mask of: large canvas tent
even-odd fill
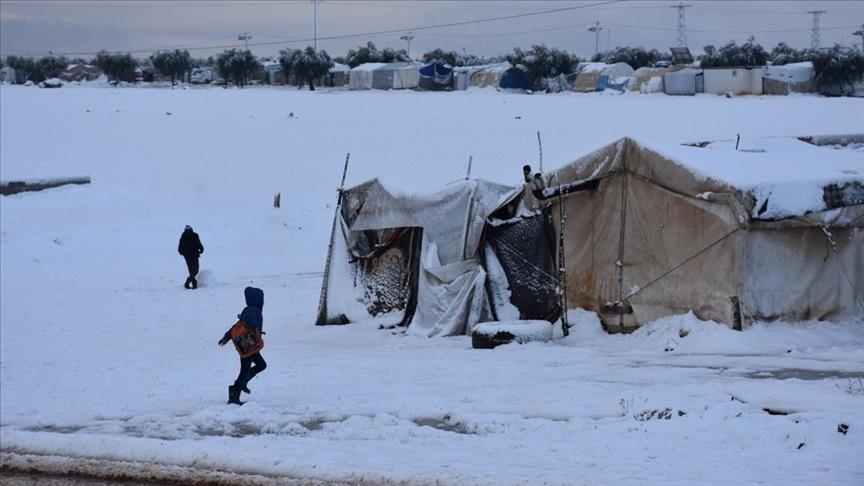
[[[595,310],[608,330],[628,330],[663,316],[693,311],[698,317],[718,321],[737,328],[755,320],[836,319],[850,315],[864,315],[864,163],[859,152],[821,148],[793,139],[766,140],[758,150],[737,151],[734,142],[715,143],[703,148],[670,146],[661,153],[626,137],[587,155],[548,175],[556,184],[536,193],[525,191],[525,204],[535,210],[551,208],[555,228],[560,228],[559,204],[563,204],[567,295],[568,306]]]
[[[508,205],[519,192],[517,188],[481,180],[461,181],[430,195],[403,195],[390,190],[374,179],[344,191],[331,253],[325,273],[324,283],[317,321],[319,325],[364,321],[375,317],[382,326],[407,326],[410,333],[431,337],[470,334],[476,324],[502,318],[547,317],[557,311],[557,307],[547,305],[549,290],[557,288],[554,279],[545,279],[545,289],[526,291],[524,286],[513,290],[517,297],[516,307],[508,301],[505,273],[525,275],[533,272],[517,257],[498,259],[489,239],[494,239],[499,251],[532,252],[538,254],[535,241],[526,240],[514,221],[501,221],[495,230],[487,229],[487,219],[496,211],[513,211]],[[545,252],[546,273],[551,272],[552,252]],[[535,218],[528,225],[543,224]]]

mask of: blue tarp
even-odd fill
[[[503,89],[517,89],[528,90],[530,87],[527,76],[523,70],[517,67],[512,67],[505,71],[500,80],[499,87]]]
[[[452,68],[440,62],[433,62],[422,67],[419,72],[419,80],[418,87],[423,90],[428,90],[433,91],[453,89],[453,84],[454,78]]]
[[[605,75],[601,75],[598,80],[597,87],[597,91],[602,91],[608,89],[616,90],[621,92],[625,91],[629,82],[629,78],[620,83],[615,83],[609,80],[609,76]]]

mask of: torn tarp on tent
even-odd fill
[[[485,287],[486,277],[480,258],[483,232],[487,216],[519,192],[516,188],[479,180],[457,182],[432,195],[404,195],[390,191],[376,179],[345,190],[339,224],[341,229],[336,236],[329,268],[325,270],[325,289],[318,324],[363,321],[375,317],[381,325],[408,325],[408,332],[428,336],[445,336],[471,333],[474,325],[492,319]]]
[[[446,65],[440,62],[433,62],[422,67],[419,71],[419,77],[418,88],[422,90],[433,91],[452,90],[454,81],[453,69]]]
[[[556,258],[555,233],[552,227],[548,209],[530,213],[514,214],[511,208],[503,207],[492,216],[487,227],[486,238],[489,246],[506,276],[506,284],[509,288],[509,294],[505,303],[495,301],[501,293],[490,292],[493,312],[504,304],[512,304],[518,311],[518,316],[494,316],[500,320],[517,319],[524,320],[536,320],[541,319],[553,322],[560,318],[560,307],[558,299],[559,287]],[[494,255],[487,254],[487,260]]]

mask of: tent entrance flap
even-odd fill
[[[412,228],[393,228],[353,232],[349,238],[351,244],[349,248],[355,268],[355,285],[359,291],[358,297],[371,316],[400,313],[402,316],[397,325],[404,326],[410,323],[416,309],[417,297],[417,284],[423,228]]]
[[[490,220],[494,223],[487,225],[487,240],[505,273],[509,285],[510,301],[519,311],[519,318],[523,320],[544,320],[555,322],[561,315],[560,302],[558,297],[559,283],[555,258],[554,233],[548,207],[541,212],[503,220]],[[490,299],[495,299],[497,292],[489,292]],[[495,301],[491,308],[496,309]]]

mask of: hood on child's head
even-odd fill
[[[263,307],[264,299],[264,294],[262,290],[258,288],[252,287],[245,287],[244,294],[247,306]]]

